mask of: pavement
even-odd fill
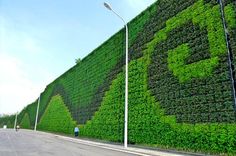
[[[38,131],[26,130],[21,129],[17,132],[12,129],[0,129],[0,156],[175,156],[192,155],[190,154],[184,154],[172,152],[152,150],[132,147],[125,148],[121,145],[118,145],[98,142],[77,138],[75,138]]]

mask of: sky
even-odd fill
[[[113,13],[106,9],[103,5],[104,0],[16,0],[0,0],[0,114],[13,114],[23,109],[24,107],[33,102],[38,98],[40,93],[44,91],[45,87],[62,74],[75,65],[75,59],[85,57],[91,52],[124,26],[122,21],[116,17]],[[120,14],[127,22],[136,16],[156,0],[107,0],[114,10]]]

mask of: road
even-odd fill
[[[110,149],[105,149],[105,148],[87,145],[83,143],[75,142],[68,140],[62,138],[52,134],[46,133],[37,132],[26,130],[21,130],[17,132],[11,129],[0,129],[0,156],[136,156],[140,154],[127,153],[123,151],[118,151]]]

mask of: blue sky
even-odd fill
[[[47,85],[70,68],[75,65],[75,58],[84,58],[94,49],[123,27],[122,22],[111,12],[106,9],[103,5],[104,0],[16,0],[0,0],[0,76],[0,114],[4,113],[11,114],[21,110],[21,109],[35,100]],[[117,12],[128,22],[156,0],[109,0],[105,1],[111,4],[113,9]]]

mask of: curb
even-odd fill
[[[134,145],[128,144],[128,148],[124,148],[123,144],[117,143],[101,140],[95,140],[87,138],[76,138],[74,137],[61,134],[57,134],[49,132],[40,131],[26,130],[27,131],[49,135],[65,140],[70,141],[74,143],[87,145],[110,150],[121,152],[138,155],[143,156],[210,156],[210,155],[198,153],[194,153],[182,151],[178,151],[170,149],[160,149],[155,147],[151,147],[139,145]]]
[[[59,135],[54,135],[54,136],[65,140],[74,142],[75,143],[85,144],[86,145],[93,146],[106,149],[122,152],[126,153],[139,155],[142,156],[187,156],[182,154],[181,154],[162,151],[152,150],[140,148],[133,147],[129,147],[125,148],[121,145],[117,145],[104,143],[91,141],[81,139],[77,138],[73,138]]]

